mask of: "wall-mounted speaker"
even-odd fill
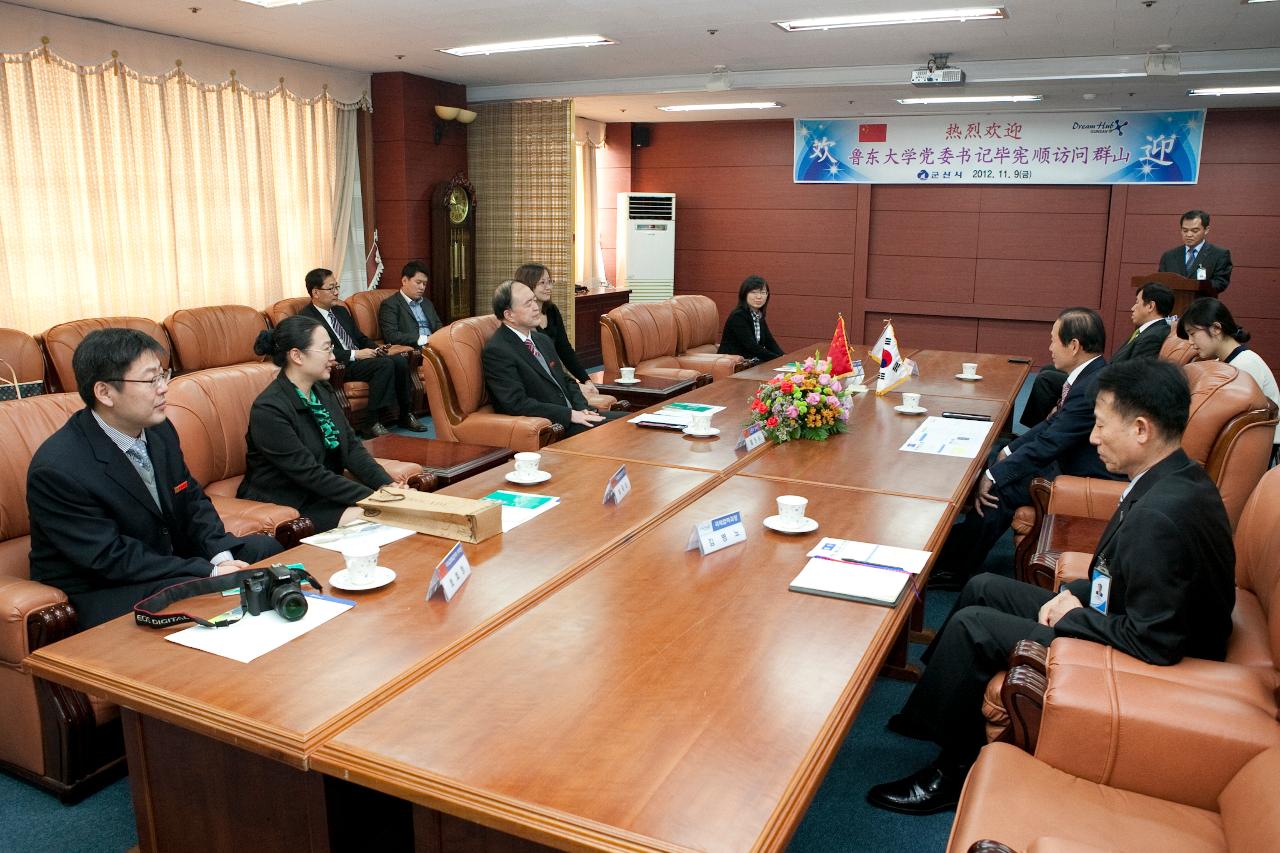
[[[633,146],[639,148],[644,148],[649,146],[651,141],[651,129],[649,125],[639,124],[635,124],[632,128],[632,138]]]

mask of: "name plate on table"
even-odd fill
[[[686,546],[686,551],[697,547],[703,557],[707,555],[742,542],[746,541],[746,532],[740,513],[735,511],[696,525],[693,530]]]
[[[745,450],[749,452],[763,445],[766,441],[766,437],[760,424],[753,424],[742,430],[734,450]]]
[[[612,503],[617,506],[630,493],[631,486],[626,466],[622,465],[611,477],[607,484],[602,503],[606,505]]]
[[[456,544],[436,566],[432,574],[425,600],[430,600],[438,589],[443,590],[444,598],[448,602],[471,574],[471,568],[460,544]]]

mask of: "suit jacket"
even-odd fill
[[[1229,250],[1210,244],[1206,240],[1190,269],[1186,267],[1186,245],[1176,247],[1164,253],[1160,259],[1158,272],[1171,272],[1195,279],[1197,268],[1201,266],[1205,268],[1208,281],[1216,291],[1224,291],[1229,285],[1233,267]]]
[[[358,349],[376,348],[377,344],[359,331],[349,311],[342,304],[335,304],[331,310],[337,321],[347,332]],[[341,364],[347,364],[350,360],[351,350],[345,349],[335,333],[329,326],[324,316],[314,304],[309,304],[297,313],[316,319],[329,334],[333,347],[333,352],[336,360]]]
[[[1107,615],[1088,608],[1090,580],[1074,581],[1066,587],[1087,606],[1070,611],[1054,626],[1055,634],[1107,644],[1154,665],[1172,665],[1187,656],[1223,661],[1231,631],[1235,592],[1234,572],[1235,556],[1229,520],[1218,490],[1199,464],[1179,449],[1144,473],[1121,503],[1100,540],[1092,565],[1105,558],[1112,577]]]
[[[542,417],[564,426],[566,430],[571,430],[570,413],[585,410],[589,407],[577,384],[569,380],[562,367],[550,339],[539,331],[533,331],[532,338],[547,363],[552,375],[548,374],[529,351],[515,332],[503,323],[487,343],[481,353],[486,386],[496,411],[504,414]]]
[[[31,525],[31,578],[64,590],[75,605],[82,625],[89,626],[118,616],[155,590],[181,580],[212,575],[210,558],[245,543],[246,538],[229,535],[208,498],[186,467],[175,428],[166,421],[145,431],[161,504],[158,508],[132,463],[108,437],[87,408],[76,413],[35,452],[27,474],[27,499]]]
[[[755,339],[754,330],[749,309],[738,305],[731,311],[726,320],[718,351],[721,354],[741,355],[747,358],[756,358],[763,361],[773,359],[783,355],[782,350],[770,332],[765,317],[761,315],[761,331],[759,343]]]
[[[992,464],[989,469],[999,489],[1050,472],[1055,463],[1059,473],[1078,476],[1117,479],[1100,461],[1095,447],[1088,442],[1094,423],[1094,407],[1098,375],[1106,364],[1105,358],[1098,357],[1087,365],[1073,383],[1062,408],[1050,418],[1037,424],[1010,444],[1010,455]]]
[[[392,483],[392,478],[370,455],[344,415],[336,397],[327,383],[316,383],[313,388],[338,430],[338,446],[331,457],[325,446],[321,430],[310,410],[282,370],[254,401],[250,413],[247,441],[246,472],[236,494],[240,498],[289,506],[299,509],[317,505],[338,511],[354,505],[380,487]],[[349,469],[357,479],[350,479],[342,474]]]
[[[569,341],[563,317],[558,307],[553,303],[549,301],[543,304],[542,309],[547,319],[547,326],[544,333],[551,339],[556,352],[560,357],[565,370],[580,383],[586,383],[589,379],[589,375],[579,362],[575,351]]]
[[[1110,363],[1115,363],[1128,360],[1138,360],[1145,359],[1154,360],[1158,358],[1163,343],[1170,333],[1170,326],[1168,322],[1162,321],[1156,321],[1135,338],[1128,341],[1113,353]]]
[[[417,348],[420,335],[419,326],[403,294],[398,291],[394,295],[384,300],[379,309],[379,326],[383,340],[389,344],[405,345]],[[430,299],[424,297],[420,303],[432,333],[441,328],[443,324],[440,319]]]

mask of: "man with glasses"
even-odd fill
[[[31,577],[65,591],[76,610],[81,627],[90,627],[128,612],[134,603],[175,582],[237,571],[281,551],[278,541],[262,534],[243,537],[228,535],[213,506],[185,465],[177,433],[165,416],[165,396],[171,371],[162,367],[163,347],[147,334],[132,329],[110,328],[91,332],[74,351],[72,364],[81,397],[87,404],[35,452],[27,475],[27,498],[31,529]]]
[[[402,270],[400,292],[384,300],[379,310],[379,324],[382,337],[388,344],[408,346],[416,350],[427,344],[430,335],[443,325],[431,300],[424,295],[429,281],[429,274],[424,264],[420,260],[409,261]]]
[[[306,274],[305,283],[311,303],[298,313],[320,321],[329,333],[334,349],[334,358],[344,366],[346,379],[367,382],[369,386],[368,410],[373,415],[366,430],[366,437],[379,437],[389,432],[380,421],[377,413],[397,407],[399,412],[398,425],[411,431],[424,432],[428,428],[413,415],[411,404],[413,388],[408,361],[402,353],[392,354],[389,347],[380,347],[358,330],[350,313],[340,300],[338,281],[330,269],[316,268]]]

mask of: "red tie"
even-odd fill
[[[1048,415],[1046,420],[1053,419],[1060,410],[1064,404],[1071,387],[1071,383],[1067,381],[1064,385],[1058,401]]]

